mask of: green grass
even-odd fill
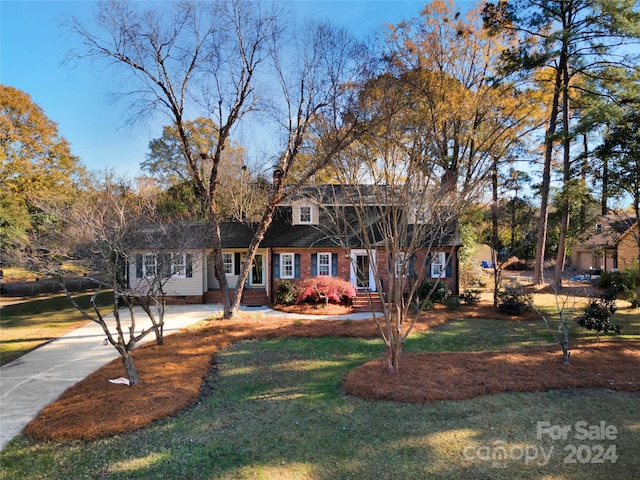
[[[35,281],[41,278],[43,273],[17,266],[3,267],[4,282],[24,282]],[[84,275],[89,273],[86,269],[72,263],[65,263],[63,266],[65,272],[70,275]]]
[[[451,351],[501,351],[507,349],[548,345],[553,339],[540,320],[526,320],[512,321],[464,319],[455,321],[451,321],[435,329],[429,330],[412,335],[405,344],[403,352],[411,352],[432,351],[436,352]]]
[[[134,433],[90,442],[42,442],[20,437],[9,444],[1,454],[1,479],[58,479],[81,478],[140,479],[178,478],[191,479],[272,478],[333,479],[437,479],[460,478],[491,479],[552,479],[640,478],[640,421],[637,414],[638,394],[591,390],[495,395],[467,401],[452,401],[421,405],[365,401],[341,394],[340,379],[353,368],[383,354],[382,341],[343,338],[293,339],[239,342],[217,355],[217,374],[207,380],[207,394],[186,411]],[[406,351],[490,350],[549,343],[546,330],[537,323],[460,319],[409,340]],[[537,421],[573,428],[582,421],[597,426],[603,421],[618,429],[614,440],[576,440],[572,434],[565,440],[551,440],[548,435],[537,438]],[[583,462],[599,445],[615,446],[616,462],[610,457],[603,463],[565,463],[572,447],[581,449]],[[541,457],[525,458],[523,452],[542,454],[552,452],[546,464]],[[501,461],[490,458],[504,448],[507,454]]]
[[[638,309],[632,309],[627,301],[617,300],[617,310],[612,317],[611,322],[622,327],[622,333],[616,338],[627,340],[632,340],[636,341],[640,340],[640,315]],[[536,294],[535,298],[535,302],[537,306],[548,318],[551,330],[555,333],[559,324],[559,317],[558,308],[555,303],[555,297],[550,294]],[[596,333],[585,329],[581,327],[574,321],[572,320],[570,328],[570,342],[585,341],[596,341],[597,337]],[[588,302],[588,297],[579,297],[575,299],[575,304],[568,302],[565,312],[566,318],[574,319],[582,313]],[[544,327],[544,322],[539,321]]]
[[[85,324],[89,321],[85,318],[75,309],[64,295],[57,295],[49,297],[33,299],[26,302],[2,307],[0,311],[0,364],[5,364],[23,355],[33,349]],[[111,304],[111,295],[107,292],[99,295],[97,301],[98,305],[108,310]],[[89,300],[92,293],[76,295],[78,302],[84,308],[89,308]]]

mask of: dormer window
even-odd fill
[[[304,199],[293,201],[291,206],[292,224],[295,225],[317,225],[319,221],[320,217],[319,207],[311,201]]]
[[[299,209],[299,215],[300,223],[303,224],[311,224],[312,222],[312,213],[311,206],[300,206]]]

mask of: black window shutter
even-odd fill
[[[294,276],[296,278],[300,278],[300,254],[295,254],[294,259],[294,267],[295,265]]]
[[[136,278],[142,278],[143,276],[143,255],[141,254],[136,254],[135,258],[136,272]]]
[[[338,254],[329,254],[331,255],[332,275],[333,276],[338,276]]]
[[[234,272],[235,276],[240,274],[241,254],[240,252],[235,252],[234,257]]]
[[[317,260],[318,256],[316,252],[311,255],[311,275],[313,276],[317,276],[318,272]]]
[[[446,254],[445,257],[446,267],[445,276],[447,277],[451,277],[452,275],[452,261],[451,256],[450,254]]]
[[[279,279],[280,277],[280,267],[279,263],[280,255],[278,254],[273,254],[272,256],[273,276],[274,279]]]
[[[192,254],[186,254],[186,265],[185,267],[186,271],[185,273],[187,278],[191,278],[194,276],[193,275]]]
[[[434,254],[430,253],[425,257],[426,273],[426,278],[432,278],[432,269],[433,255]]]

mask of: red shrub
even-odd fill
[[[355,289],[351,283],[341,278],[325,276],[319,276],[303,280],[297,284],[296,303],[319,303],[326,300],[328,303],[341,304],[348,303],[350,300],[355,299],[356,293]]]

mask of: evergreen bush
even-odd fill
[[[283,280],[281,279],[276,282],[274,290],[274,294],[276,299],[276,303],[286,305],[291,305],[295,303],[296,295],[296,286],[292,281],[288,280]]]

